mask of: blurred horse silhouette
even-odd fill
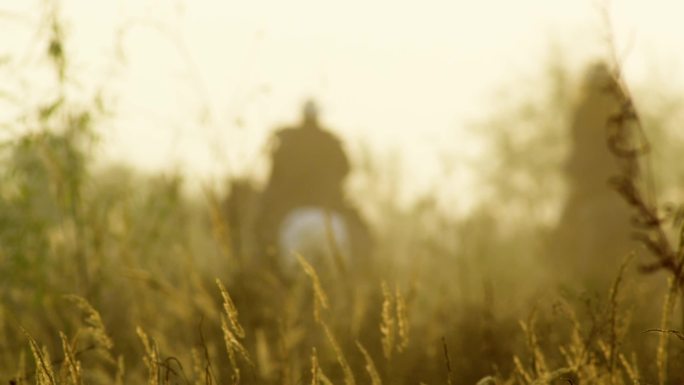
[[[299,253],[316,264],[335,264],[341,268],[370,253],[371,239],[369,229],[356,208],[346,199],[343,189],[343,184],[350,170],[349,162],[339,139],[320,125],[317,106],[312,100],[304,104],[301,120],[298,125],[277,130],[271,139],[271,171],[263,191],[244,185],[234,185],[227,203],[228,223],[233,230],[233,245],[237,252],[254,254],[263,260],[288,269],[296,262],[293,252]],[[251,207],[251,214],[239,211],[247,204]],[[239,234],[238,228],[249,228],[248,234]],[[245,246],[249,244],[254,246],[250,249]]]

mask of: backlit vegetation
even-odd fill
[[[96,167],[92,156],[99,126],[110,114],[99,93],[77,97],[61,22],[55,12],[47,12],[45,55],[56,90],[23,109],[23,115],[7,123],[15,131],[0,148],[0,384],[373,384],[599,384],[680,383],[684,381],[684,337],[681,317],[675,315],[683,283],[684,230],[681,209],[657,201],[659,190],[677,199],[684,172],[664,150],[649,158],[649,149],[676,150],[668,135],[677,113],[650,106],[641,112],[616,66],[610,69],[618,87],[606,91],[621,108],[607,120],[607,146],[622,166],[609,182],[615,187],[614,200],[624,199],[631,209],[637,244],[632,252],[615,257],[623,261],[617,269],[602,271],[603,287],[574,286],[547,256],[561,251],[564,245],[545,242],[556,223],[547,213],[562,203],[562,165],[566,139],[563,134],[577,83],[558,62],[544,79],[545,104],[516,106],[479,125],[492,140],[492,160],[480,170],[490,178],[487,202],[466,218],[455,219],[441,213],[432,197],[425,197],[409,209],[401,209],[380,193],[363,197],[362,206],[375,206],[376,250],[347,269],[315,269],[303,254],[296,256],[300,269],[293,277],[250,262],[249,247],[237,253],[229,234],[244,230],[228,226],[222,204],[222,190],[206,187],[200,195],[187,194],[182,175],[144,175],[120,166]],[[520,137],[502,127],[540,127]],[[371,166],[359,171],[370,180],[382,172]],[[654,134],[651,143],[641,134]]]

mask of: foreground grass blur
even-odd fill
[[[671,316],[681,280],[635,274],[633,269],[648,256],[626,257],[621,267],[601,271],[602,284],[594,288],[567,281],[563,266],[548,261],[566,246],[546,243],[555,223],[534,208],[561,200],[554,184],[529,185],[531,180],[559,177],[563,138],[545,128],[563,125],[571,104],[568,94],[575,84],[554,70],[545,104],[516,115],[504,111],[504,123],[494,119],[485,126],[499,135],[502,124],[541,127],[538,134],[510,145],[510,138],[497,136],[494,142],[507,144],[491,155],[504,165],[485,170],[493,179],[489,202],[467,218],[455,219],[443,214],[433,197],[426,197],[408,209],[401,209],[388,194],[369,182],[359,204],[373,209],[377,248],[347,271],[312,268],[304,255],[299,257],[300,273],[284,277],[269,267],[252,264],[249,253],[234,253],[230,234],[241,230],[227,226],[221,204],[221,189],[205,188],[202,195],[187,194],[181,175],[143,175],[119,166],[97,168],[91,155],[99,122],[107,116],[99,99],[77,103],[71,100],[58,20],[53,20],[48,53],[56,79],[55,93],[14,123],[21,133],[2,143],[0,166],[0,382],[15,384],[212,384],[216,383],[301,384],[351,384],[560,383],[682,383],[684,345],[678,339],[676,317]],[[382,172],[372,167],[358,171],[368,181],[381,180]],[[664,118],[647,114],[641,119],[650,127],[659,127]],[[678,179],[664,177],[661,185],[677,187]],[[534,156],[507,152],[533,150]]]

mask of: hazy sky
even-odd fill
[[[116,115],[106,124],[104,148],[107,158],[128,161],[148,170],[179,166],[192,175],[213,175],[264,168],[258,157],[271,128],[296,120],[302,100],[311,95],[322,103],[324,121],[355,150],[363,142],[382,155],[396,150],[404,158],[404,169],[416,192],[431,188],[440,172],[440,157],[444,154],[477,157],[477,136],[468,131],[468,123],[487,115],[499,90],[535,77],[553,43],[563,48],[574,64],[603,53],[602,29],[598,5],[606,2],[587,0],[376,1],[366,0],[325,1],[318,0],[180,1],[123,1],[63,0],[70,51],[84,83],[104,84],[116,100]],[[633,80],[642,81],[650,68],[677,69],[684,49],[684,2],[672,0],[614,0],[610,7],[620,48],[630,47],[625,69]],[[40,16],[34,2],[0,1],[0,20],[11,32],[0,35],[7,53],[26,51]],[[455,187],[471,185],[474,177],[467,167],[457,164],[450,183]],[[14,14],[23,16],[25,23],[8,22]]]

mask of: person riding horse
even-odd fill
[[[318,116],[318,109],[314,101],[307,101],[303,107],[302,118],[298,126],[281,129],[274,134],[271,154],[272,166],[267,183],[261,195],[259,211],[255,223],[257,239],[262,254],[270,258],[293,250],[281,250],[288,241],[282,239],[287,234],[291,234],[297,227],[322,232],[326,226],[316,226],[318,216],[318,222],[325,222],[328,228],[339,237],[350,238],[350,242],[358,246],[368,240],[367,231],[357,212],[344,200],[343,183],[350,171],[350,164],[339,139],[321,126]]]

